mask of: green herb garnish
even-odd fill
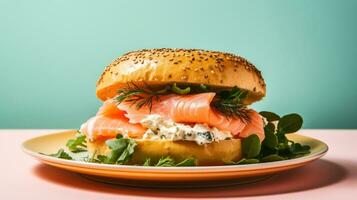
[[[199,86],[202,91],[207,92],[208,90],[208,86],[204,85],[205,84],[200,84]]]
[[[143,166],[151,166],[151,159],[149,158],[147,158],[143,164]]]
[[[261,148],[261,146],[259,138],[256,134],[253,134],[242,140],[242,150],[244,157],[249,159],[257,157],[259,155]]]
[[[159,95],[164,94],[166,93],[169,88],[167,87],[157,91],[155,91],[148,87],[141,87],[136,84],[132,82],[127,82],[127,87],[122,89],[118,90],[118,94],[119,94],[115,99],[115,101],[119,104],[123,102],[127,102],[131,104],[136,106],[136,109],[139,109],[144,106],[148,106],[151,112],[153,101],[156,100],[154,99],[159,100]]]
[[[268,162],[279,161],[284,160],[284,157],[282,157],[277,154],[271,154],[267,156],[266,156],[262,158],[261,157],[261,162]]]
[[[197,160],[193,158],[188,158],[182,161],[177,164],[175,165],[179,167],[188,166],[196,166],[197,164]]]
[[[197,135],[205,139],[205,140],[212,141],[213,139],[212,133],[208,131],[204,132],[198,132]]]
[[[310,153],[310,146],[294,142],[288,139],[285,135],[298,131],[302,126],[303,120],[301,116],[297,114],[289,114],[282,117],[274,113],[270,112],[265,111],[259,113],[266,118],[268,122],[264,129],[265,135],[265,139],[260,143],[258,136],[254,134],[242,140],[242,147],[243,157],[240,161],[236,162],[228,162],[228,164],[248,164],[264,162],[268,162],[279,161],[299,157]],[[277,122],[277,128],[275,125]]]
[[[196,159],[192,158],[188,158],[178,163],[175,162],[170,156],[166,156],[159,159],[159,161],[155,164],[151,164],[151,159],[149,158],[146,159],[143,165],[144,166],[164,167],[177,167],[192,166],[196,166],[197,164],[197,163]]]
[[[181,94],[181,95],[190,93],[191,89],[190,87],[187,87],[184,89],[179,88],[176,84],[177,83],[174,83],[171,88],[171,89],[174,93]]]
[[[259,159],[251,158],[253,159],[242,158],[242,159],[236,162],[232,161],[226,161],[225,164],[227,165],[231,165],[246,164],[255,164],[260,162]]]
[[[302,127],[303,121],[302,117],[300,115],[293,113],[294,114],[290,114],[286,115],[279,119],[278,126],[278,132],[283,133],[281,134],[289,133],[293,133],[297,131]]]
[[[54,157],[63,159],[72,160],[72,158],[69,154],[64,151],[64,148],[63,150],[62,148],[58,150],[57,153],[51,154],[47,154],[41,153],[41,154]]]
[[[280,119],[280,116],[272,112],[265,111],[261,111],[263,112],[260,112],[260,116],[261,115],[266,118],[267,121],[270,122],[276,121]]]
[[[133,154],[136,146],[137,145],[135,141],[135,140],[127,138],[123,138],[123,136],[119,134],[115,139],[110,139],[105,142],[111,151],[107,156],[102,155],[98,155],[96,159],[97,162],[107,164],[124,164],[128,161],[129,161]]]
[[[234,87],[230,90],[226,90],[219,92],[213,100],[212,102],[212,106],[219,112],[223,114],[224,116],[229,117],[236,118],[240,118],[246,122],[250,121],[249,120],[248,110],[244,104],[243,105],[243,101],[246,97],[248,92],[239,89],[238,87]]]
[[[86,151],[86,137],[85,135],[78,132],[75,139],[71,139],[67,141],[66,145],[70,151],[74,153]]]

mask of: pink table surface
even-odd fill
[[[0,150],[1,154],[0,175],[0,200],[15,199],[38,199],[65,200],[74,199],[78,200],[105,199],[190,199],[194,198],[235,199],[303,199],[357,199],[357,130],[305,130],[301,133],[323,140],[329,145],[330,149],[326,156],[319,160],[314,162],[307,166],[282,173],[264,181],[252,184],[221,188],[173,190],[133,188],[94,182],[74,173],[66,171],[42,164],[22,152],[21,143],[25,140],[32,137],[57,131],[59,130],[0,130]]]

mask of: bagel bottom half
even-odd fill
[[[213,142],[209,144],[199,145],[197,143],[190,141],[179,141],[157,140],[136,140],[137,144],[135,151],[131,159],[129,164],[142,164],[147,158],[151,159],[152,163],[156,163],[161,157],[169,156],[177,162],[179,162],[191,157],[197,159],[197,165],[203,166],[212,165],[223,165],[229,161],[237,161],[242,158],[241,141],[240,139],[232,139],[230,140],[223,140],[219,142]],[[106,155],[111,151],[105,143],[105,141],[96,141],[92,142],[88,141],[87,144],[88,151],[90,155],[96,154],[97,155]]]

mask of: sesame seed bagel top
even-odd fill
[[[150,49],[130,52],[118,58],[107,67],[97,82],[96,93],[99,99],[104,100],[115,97],[119,89],[126,87],[128,82],[132,82],[139,85],[144,84],[157,87],[169,84],[177,83],[179,85],[195,85],[204,84],[214,89],[237,87],[248,91],[248,95],[245,103],[250,104],[261,99],[265,96],[266,90],[265,83],[259,70],[244,58],[228,53],[195,49],[173,49],[163,48],[161,49]]]

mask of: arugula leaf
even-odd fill
[[[66,145],[71,152],[75,153],[79,152],[86,151],[86,136],[78,132],[75,139],[71,139],[67,141]]]
[[[151,159],[149,158],[147,158],[143,164],[143,166],[150,166],[151,164]]]
[[[197,164],[197,160],[193,158],[188,158],[182,161],[177,164],[175,165],[179,167],[188,166],[196,166]]]
[[[161,157],[157,163],[152,165],[151,163],[151,159],[149,158],[146,159],[143,165],[144,166],[164,167],[179,167],[192,166],[196,166],[197,164],[197,163],[196,159],[192,158],[188,158],[178,163],[176,163],[174,159],[173,159],[169,156],[165,156],[167,157]]]
[[[242,140],[242,147],[243,153],[246,159],[247,158],[253,158],[258,156],[260,152],[261,148],[261,146],[259,138],[256,134],[253,134]]]
[[[94,162],[101,163],[105,163],[106,159],[107,161],[107,156],[103,155],[97,155],[96,159],[93,159]]]
[[[109,154],[108,159],[111,162],[109,163],[123,164],[129,160],[134,152],[134,150],[137,144],[136,144],[135,140],[131,139],[112,139],[114,140],[110,140],[106,141],[107,146],[113,151]]]
[[[302,127],[303,121],[302,117],[299,115],[295,113],[291,114],[289,114],[284,116],[279,120],[278,125],[278,130],[279,132],[288,133],[293,133],[297,131]]]
[[[125,138],[121,135],[117,135],[115,139],[111,139],[106,141],[106,145],[111,149],[110,153],[107,156],[103,155],[97,155],[95,159],[92,159],[92,162],[108,164],[124,164],[128,162],[134,153],[137,144],[134,139]],[[143,164],[143,166],[167,167],[173,167],[178,166],[176,167],[187,166],[195,166],[197,162],[194,158],[188,158],[178,163],[176,163],[174,159],[173,160],[170,156],[166,156],[159,159],[159,160],[156,164],[152,164],[150,158],[147,158]]]
[[[232,161],[225,162],[226,165],[232,165],[247,164],[253,164],[261,162],[259,160],[259,159],[252,158],[252,159],[243,158],[241,159],[240,160],[236,162]]]
[[[69,156],[69,154],[64,151],[65,150],[61,148],[61,149],[58,150],[57,153],[51,154],[45,154],[41,153],[41,154],[50,156],[63,159],[72,160],[72,158],[73,157]]]
[[[171,167],[175,166],[175,161],[169,156],[164,157],[160,158],[160,160],[153,166],[160,167]]]
[[[276,121],[280,119],[280,116],[272,112],[265,111],[261,111],[259,114],[266,118],[267,121],[270,122]]]
[[[241,160],[236,163],[238,164],[253,164],[261,162],[257,159],[248,159],[245,158],[241,159]]]
[[[120,135],[118,135],[115,139],[111,139],[106,141],[106,145],[111,149],[111,152],[106,156],[102,155],[98,155],[96,159],[96,161],[100,163],[111,164],[124,164],[128,161],[129,161],[133,154],[136,146],[137,145],[134,139],[124,138]]]

